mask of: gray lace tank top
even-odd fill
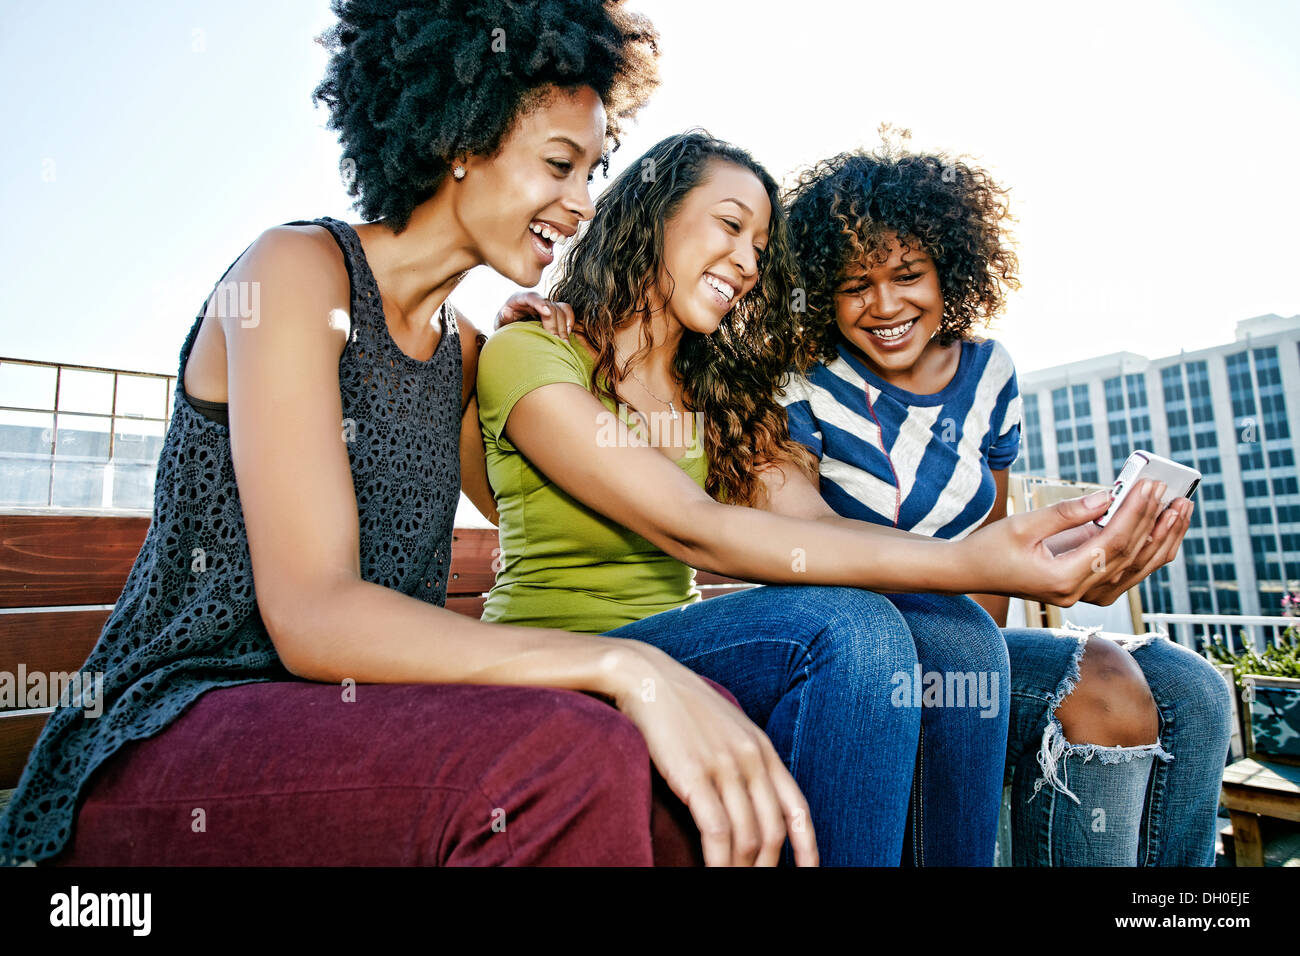
[[[51,713],[0,821],[0,864],[11,865],[58,856],[70,836],[82,790],[93,772],[126,742],[159,734],[206,690],[250,682],[295,680],[280,662],[259,612],[227,425],[199,413],[184,394],[184,370],[207,306],[206,299],[181,349],[172,417],[158,463],[152,521],[124,589],[81,671],[103,674],[103,692],[95,707],[72,701]],[[347,448],[358,509],[362,578],[439,606],[445,604],[454,518],[459,498],[459,440],[462,355],[454,309],[443,307],[441,340],[429,361],[419,361],[404,354],[387,331],[379,291],[354,228],[339,220],[324,218],[285,224],[326,226],[342,248],[351,284],[351,331],[338,367]]]

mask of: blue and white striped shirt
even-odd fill
[[[1007,350],[993,340],[962,341],[959,366],[950,383],[935,395],[916,395],[881,380],[841,341],[836,360],[813,366],[806,377],[797,375],[777,399],[786,408],[792,437],[810,448],[820,459],[820,494],[842,516],[888,525],[932,537],[960,539],[980,527],[992,509],[996,493],[992,472],[1010,467],[1019,453],[1022,407],[1013,363]]]

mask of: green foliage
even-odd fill
[[[1276,678],[1300,678],[1300,627],[1288,627],[1277,644],[1269,644],[1262,654],[1257,652],[1243,630],[1241,642],[1245,649],[1235,653],[1228,649],[1221,637],[1215,637],[1205,654],[1215,663],[1230,663],[1237,687],[1242,687],[1242,677],[1248,674],[1259,674]]]

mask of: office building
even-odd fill
[[[1012,472],[1109,484],[1133,449],[1144,448],[1198,469],[1204,477],[1195,494],[1196,509],[1179,558],[1143,584],[1144,605],[1149,612],[1236,615],[1280,615],[1284,587],[1300,578],[1300,493],[1296,435],[1289,426],[1288,410],[1300,410],[1300,316],[1267,315],[1239,322],[1232,343],[1154,360],[1126,351],[1020,375],[1024,407],[1023,448]]]

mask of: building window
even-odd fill
[[[1037,393],[1022,395],[1023,415],[1022,441],[1028,453],[1027,467],[1030,473],[1041,474],[1044,468],[1044,459],[1040,429],[1040,413]],[[1022,451],[1021,461],[1025,457]]]
[[[1052,390],[1053,414],[1056,422],[1068,421],[1071,417],[1068,395],[1068,390],[1064,387]]]
[[[1087,385],[1075,385],[1072,390],[1073,394],[1075,417],[1079,419],[1086,419],[1091,417],[1090,404]]]
[[[1146,408],[1148,404],[1145,386],[1145,377],[1140,374],[1130,374],[1124,376],[1128,392],[1128,403],[1131,410],[1139,408]]]

